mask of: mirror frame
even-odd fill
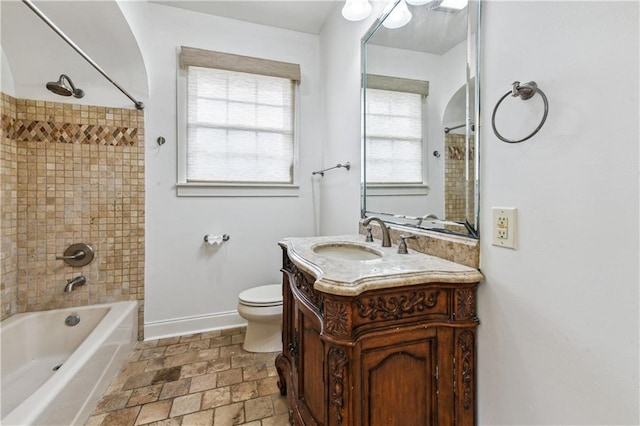
[[[439,220],[438,224],[443,226],[443,228],[430,227],[406,222],[407,220],[419,221],[423,218],[391,213],[380,213],[367,211],[366,206],[367,187],[366,181],[366,113],[367,57],[367,44],[388,16],[402,0],[394,0],[393,7],[385,11],[374,21],[361,40],[361,103],[360,107],[361,127],[361,219],[380,214],[384,215],[383,220],[388,224],[404,226],[417,229],[434,231],[443,233],[459,235],[475,239],[480,239],[479,223],[480,217],[480,149],[481,145],[479,128],[480,128],[480,94],[481,26],[481,20],[482,0],[470,0],[468,6],[475,5],[476,17],[471,13],[467,12],[467,88],[471,79],[472,54],[475,61],[475,84],[474,91],[475,97],[472,114],[470,114],[471,105],[467,105],[466,136],[473,135],[474,139],[474,177],[469,176],[469,180],[474,186],[473,197],[474,205],[473,214],[474,226],[467,220],[463,223],[444,220]],[[475,42],[470,38],[472,25],[475,24]],[[452,230],[453,227],[460,229],[460,231]]]

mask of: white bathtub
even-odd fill
[[[1,364],[0,415],[2,425],[82,425],[93,411],[97,402],[120,369],[137,340],[137,301],[108,304],[17,314],[0,323]],[[80,315],[80,322],[74,326],[66,326],[65,319],[74,312]]]

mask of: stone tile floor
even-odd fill
[[[274,363],[277,353],[250,353],[242,350],[245,328],[228,329],[138,343],[122,370],[110,385],[85,426],[165,425],[170,426],[212,425],[217,426],[243,425],[248,426],[289,426],[286,398],[281,397],[276,383],[278,379]]]

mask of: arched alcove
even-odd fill
[[[465,124],[465,122],[467,115],[466,85],[462,85],[451,97],[448,102],[443,113],[443,128],[447,127],[450,128]],[[471,106],[475,105],[475,77],[470,79],[469,84],[469,105]],[[462,134],[466,131],[464,126],[450,131],[451,133]],[[469,115],[473,118],[474,114],[471,110]]]
[[[3,79],[3,91],[17,98],[125,108],[133,107],[132,102],[106,79],[21,1],[1,2],[1,31],[3,70],[9,69],[13,79]],[[116,0],[101,1],[38,1],[33,3],[81,49],[90,57],[115,81],[137,99],[145,101],[149,94],[147,74],[141,51],[128,23]],[[86,92],[82,99],[60,97],[45,89],[46,82],[57,80],[62,73],[68,75],[76,85]]]
[[[467,117],[472,121],[475,114],[472,108],[475,104],[475,77],[470,80],[468,85],[469,99],[467,104],[467,85],[462,85],[451,97],[445,109],[443,116],[443,129],[452,129],[444,132],[444,152],[446,165],[444,178],[445,196],[445,214],[447,219],[462,222],[469,220],[474,217],[474,199],[473,195],[474,187],[471,183],[474,171],[474,155],[475,145],[474,134],[471,129],[468,139],[466,135],[466,125]],[[469,112],[466,111],[469,104]]]

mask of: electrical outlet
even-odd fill
[[[516,216],[517,210],[516,208],[503,208],[493,207],[492,212],[493,219],[492,221],[493,229],[492,244],[496,246],[515,249]]]

